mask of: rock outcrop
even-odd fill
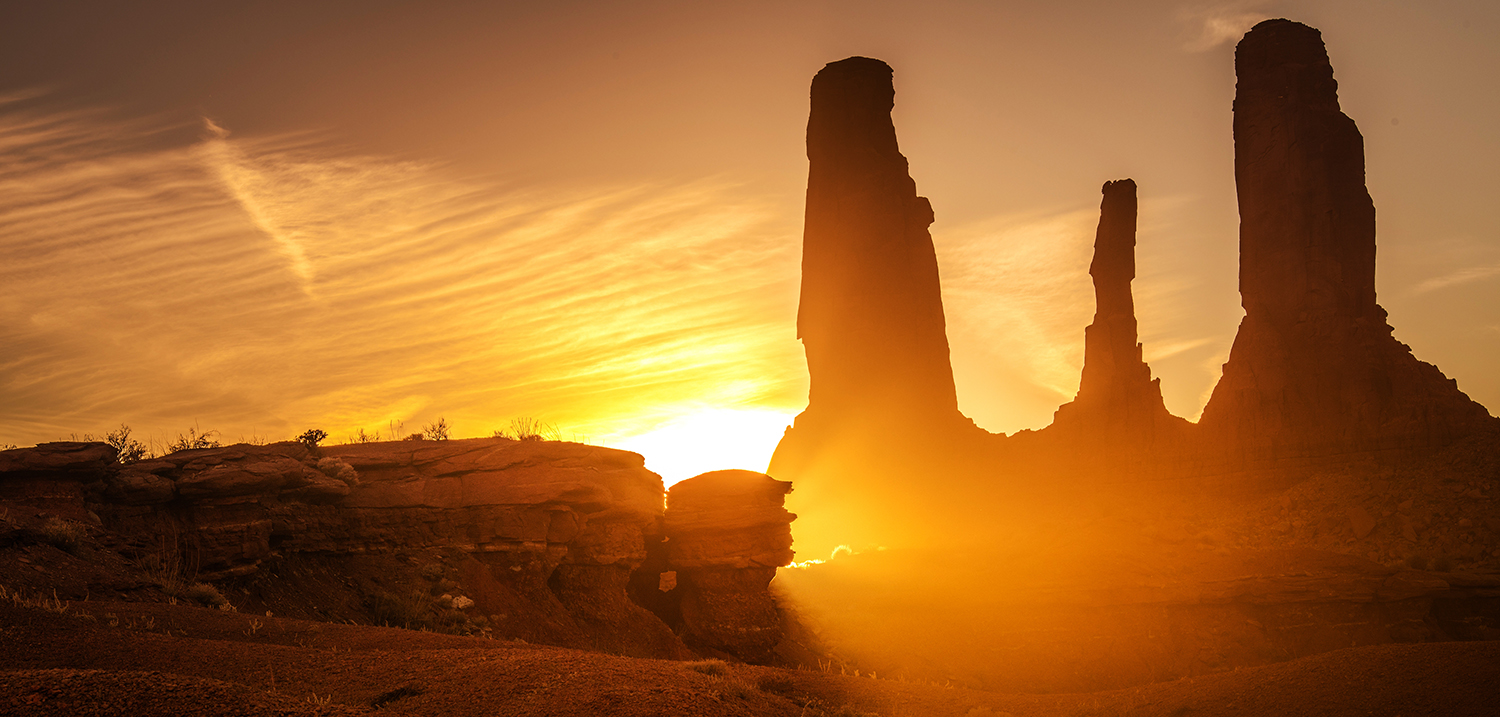
[[[1419,361],[1393,335],[1375,293],[1375,211],[1364,181],[1363,139],[1353,121],[1340,111],[1333,72],[1318,30],[1288,20],[1267,20],[1250,31],[1236,49],[1237,92],[1234,106],[1235,166],[1241,221],[1240,287],[1245,314],[1223,374],[1199,422],[1211,444],[1234,450],[1233,462],[1249,467],[1272,467],[1313,457],[1362,452],[1425,449],[1449,443],[1489,421],[1488,413],[1432,365]]]
[[[79,480],[91,480],[101,477],[111,470],[118,453],[116,449],[104,443],[92,442],[53,442],[39,444],[30,448],[22,448],[0,451],[0,473],[13,479],[30,475],[45,475],[51,477],[69,477]]]
[[[1096,296],[1096,312],[1093,323],[1085,329],[1085,358],[1079,390],[1075,400],[1058,408],[1053,426],[1074,440],[1139,451],[1159,447],[1158,443],[1181,435],[1188,423],[1168,413],[1160,391],[1160,380],[1151,378],[1151,369],[1143,360],[1131,287],[1134,278],[1137,213],[1136,185],[1131,178],[1104,183],[1094,256],[1090,268]]]
[[[815,462],[820,452],[838,445],[844,437],[874,432],[936,429],[940,433],[969,423],[958,411],[943,312],[936,255],[928,227],[935,217],[928,199],[918,196],[904,156],[900,153],[891,114],[894,98],[891,67],[878,60],[855,56],[826,66],[813,78],[807,136],[808,175],[798,332],[804,346],[810,379],[809,405],[777,452],[776,464],[781,473]]]
[[[573,646],[660,657],[689,655],[667,626],[628,599],[626,587],[632,571],[644,561],[647,532],[654,533],[663,511],[663,484],[636,453],[570,443],[494,439],[353,444],[312,449],[296,442],[189,450],[124,465],[112,464],[114,449],[102,444],[51,444],[4,453],[0,497],[33,504],[72,519],[92,518],[120,539],[122,551],[154,564],[180,564],[198,580],[254,575],[262,562],[287,555],[356,556],[440,549],[467,555],[462,567],[476,614],[523,614],[548,626],[525,634]]]
[[[679,632],[689,646],[725,653],[747,661],[764,661],[783,638],[783,617],[768,588],[778,568],[791,563],[793,556],[790,523],[797,517],[783,508],[783,500],[792,485],[749,470],[725,470],[707,473],[676,483],[669,493],[664,522],[668,565],[675,573],[681,624]]]
[[[798,541],[820,555],[841,543],[872,543],[888,536],[912,516],[912,506],[898,506],[906,486],[880,483],[878,476],[912,460],[933,467],[931,455],[965,455],[956,445],[972,445],[988,436],[959,412],[949,353],[935,250],[928,228],[935,219],[930,202],[917,194],[905,157],[900,153],[891,114],[895,97],[891,68],[877,59],[853,57],[826,65],[812,80],[806,150],[809,161],[798,329],[805,351],[810,381],[808,405],[779,443],[767,472],[798,484],[798,503],[839,504],[844,515],[804,527]],[[939,513],[942,506],[929,505],[917,511]],[[909,448],[925,446],[920,455]]]

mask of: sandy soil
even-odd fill
[[[414,715],[925,715],[973,717],[992,715],[1180,715],[1203,714],[1290,715],[1491,715],[1500,681],[1500,643],[1443,643],[1352,648],[1285,663],[1124,690],[1078,695],[1006,695],[879,679],[708,662],[682,662],[629,658],[507,641],[285,619],[158,604],[88,602],[46,607],[0,602],[0,715],[279,715],[380,713]]]

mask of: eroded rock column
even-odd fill
[[[1054,423],[1058,428],[1090,438],[1127,443],[1144,449],[1168,426],[1180,428],[1185,422],[1168,414],[1161,395],[1159,379],[1152,380],[1150,367],[1143,361],[1131,286],[1134,277],[1137,212],[1136,184],[1130,178],[1104,183],[1094,256],[1090,268],[1096,295],[1096,313],[1092,324],[1086,328],[1085,357],[1080,388],[1075,400],[1058,408]]]
[[[882,431],[970,424],[959,414],[947,343],[936,256],[928,227],[935,220],[930,202],[917,194],[905,157],[900,153],[891,114],[894,98],[891,67],[877,59],[853,57],[826,65],[813,79],[807,137],[809,168],[803,247],[801,294],[797,326],[805,350],[810,379],[809,405],[777,453],[778,472],[793,471],[816,460],[815,453],[848,437]]]
[[[1353,120],[1340,111],[1333,71],[1318,30],[1289,20],[1268,20],[1255,26],[1236,47],[1237,86],[1234,107],[1235,164],[1241,223],[1240,287],[1245,314],[1227,364],[1201,420],[1210,441],[1231,447],[1249,462],[1308,455],[1431,447],[1449,442],[1487,421],[1489,414],[1432,365],[1415,360],[1409,348],[1395,339],[1375,295],[1375,211],[1364,181],[1363,140]]]

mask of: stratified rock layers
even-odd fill
[[[1097,307],[1093,323],[1085,329],[1085,359],[1079,391],[1075,400],[1058,408],[1053,424],[1060,430],[1084,434],[1079,437],[1113,443],[1125,442],[1144,448],[1150,446],[1165,431],[1184,428],[1186,422],[1167,413],[1161,394],[1159,380],[1152,380],[1150,367],[1143,361],[1131,288],[1135,273],[1135,240],[1137,217],[1136,185],[1130,178],[1103,184],[1100,219],[1090,271],[1093,280]]]
[[[1416,360],[1408,347],[1395,339],[1375,296],[1375,212],[1364,182],[1363,140],[1354,122],[1340,111],[1331,65],[1318,30],[1283,19],[1257,24],[1236,49],[1237,92],[1234,107],[1236,173],[1241,221],[1240,287],[1245,315],[1220,381],[1199,422],[1212,442],[1229,447],[1249,462],[1378,450],[1422,448],[1445,444],[1488,420],[1488,413],[1432,365]]]
[[[40,497],[79,516],[92,514],[136,552],[179,555],[206,579],[255,574],[264,560],[292,554],[335,556],[377,555],[436,546],[468,555],[463,569],[477,613],[523,615],[534,623],[517,627],[535,639],[646,656],[679,657],[687,652],[665,624],[629,600],[626,589],[632,572],[645,560],[648,533],[653,535],[662,513],[662,482],[635,453],[577,444],[492,438],[445,441],[410,441],[329,446],[314,450],[296,442],[189,450],[123,465],[106,463],[115,450],[104,444],[55,444],[0,453],[0,495],[13,500]]]
[[[768,587],[778,568],[790,563],[793,557],[790,523],[797,517],[783,509],[784,496],[791,491],[791,484],[752,471],[726,470],[707,473],[676,483],[668,494],[664,521],[669,564],[676,572],[680,600],[681,636],[691,646],[727,653],[744,660],[757,661],[766,659],[782,638],[782,617]]]

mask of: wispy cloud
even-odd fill
[[[1052,410],[1076,394],[1083,357],[1083,330],[1093,315],[1093,288],[1088,273],[1098,209],[1089,208],[1000,217],[935,233],[944,285],[944,299],[962,406],[976,421],[997,431],[1050,424]],[[965,396],[989,396],[987,402],[965,401]]]
[[[535,416],[601,442],[641,433],[702,407],[794,410],[806,396],[800,348],[794,339],[798,230],[782,199],[716,179],[649,186],[598,186],[522,192],[447,174],[440,167],[337,152],[305,138],[241,138],[213,128],[202,141],[164,149],[139,140],[159,127],[115,122],[93,113],[41,115],[0,104],[0,245],[8,259],[0,268],[0,382],[0,436],[20,444],[129,422],[142,432],[166,433],[192,422],[235,435],[289,436],[316,424],[338,437],[404,419],[412,429],[443,414],[464,435],[484,435],[516,416]]]
[[[1456,286],[1500,276],[1500,265],[1465,267],[1440,276],[1431,278],[1415,284],[1408,292],[1413,295],[1420,295]]]
[[[211,136],[198,148],[207,166],[220,178],[229,194],[240,206],[256,227],[266,234],[288,261],[290,269],[300,280],[303,291],[311,296],[314,273],[295,224],[283,227],[282,220],[291,218],[278,216],[277,207],[264,205],[264,199],[290,195],[294,192],[320,192],[322,188],[314,186],[286,187],[265,186],[276,180],[258,170],[239,148],[228,141],[229,131],[204,117],[204,123]],[[295,178],[304,173],[294,172],[284,173]]]
[[[1262,2],[1230,2],[1207,5],[1184,6],[1178,10],[1178,20],[1184,24],[1186,38],[1183,48],[1191,52],[1205,52],[1226,43],[1235,43],[1257,23],[1270,17],[1266,12],[1256,9],[1266,4]]]

